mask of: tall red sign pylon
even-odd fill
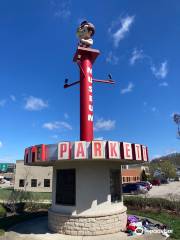
[[[96,49],[93,49],[89,47],[78,46],[78,47],[74,56],[73,61],[77,63],[79,67],[80,71],[80,80],[73,83],[69,84],[67,78],[65,81],[64,88],[66,88],[70,87],[79,83],[80,85],[80,140],[89,142],[93,140],[94,139],[93,122],[94,117],[93,110],[93,82],[97,82],[108,83],[112,84],[115,82],[111,79],[103,80],[93,78],[93,73],[92,68],[93,64],[100,53],[100,51]]]

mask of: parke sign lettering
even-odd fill
[[[51,161],[72,160],[86,160],[84,159],[93,160],[107,159],[114,160],[131,160],[144,161],[144,162],[148,161],[148,150],[146,146],[139,144],[130,143],[126,142],[108,141],[93,141],[89,142],[83,141],[78,141],[74,142],[60,142],[57,144],[52,144],[46,145],[44,144],[32,146],[25,149],[24,160],[25,164],[30,164],[34,163]]]

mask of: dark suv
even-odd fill
[[[122,189],[123,193],[138,194],[144,194],[148,192],[147,188],[146,187],[141,185],[137,183],[126,183],[128,184],[123,184]]]

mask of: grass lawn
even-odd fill
[[[10,197],[10,196],[14,190],[14,193],[17,193],[17,201],[19,200],[18,197],[20,198],[23,193],[24,195],[24,192],[17,191],[9,188],[7,189],[0,188],[0,200],[5,201],[7,201]],[[51,200],[51,193],[48,192],[26,192],[26,194],[29,193],[29,195],[32,197],[30,198],[36,201],[41,200],[43,201],[44,200]]]
[[[12,189],[8,189],[0,188],[0,200],[7,200],[9,197],[12,191]]]
[[[171,239],[180,239],[180,216],[170,214],[163,212],[162,213],[156,212],[145,211],[135,210],[128,210],[128,214],[138,215],[144,217],[150,218],[158,221],[166,225],[171,229],[173,230],[173,233],[171,235]]]
[[[2,229],[0,229],[0,236],[3,236],[5,233],[6,232]]]

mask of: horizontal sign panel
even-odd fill
[[[88,142],[84,141],[68,142],[60,142],[57,144],[53,144],[45,145],[45,144],[33,146],[25,149],[24,160],[25,164],[42,161],[44,162],[53,161],[86,159],[95,160],[107,159],[127,160],[132,161],[130,160],[144,161],[148,161],[148,151],[147,147],[143,145],[130,143],[126,142],[108,141],[101,141],[97,140],[97,141]]]
[[[0,171],[5,172],[6,172],[8,168],[8,164],[6,163],[0,163]]]

